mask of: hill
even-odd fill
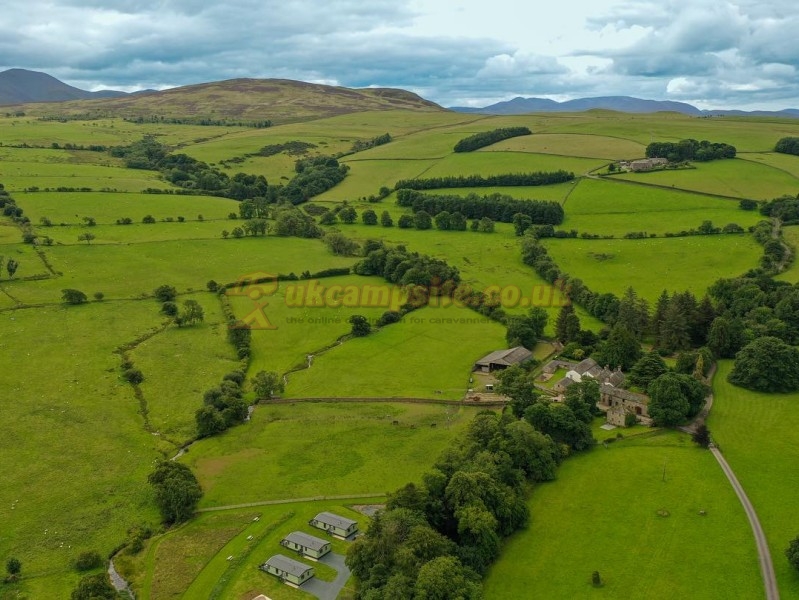
[[[271,121],[275,124],[294,122],[364,111],[406,110],[421,111],[441,111],[442,107],[406,90],[386,88],[355,89],[289,80],[273,79],[233,79],[174,88],[146,94],[130,94],[123,97],[86,100],[74,100],[43,105],[27,105],[23,107],[26,113],[34,115],[76,115],[95,114],[130,118],[160,116],[167,118],[207,118],[216,120]]]
[[[799,110],[789,109],[778,111],[709,110],[702,110],[688,103],[660,100],[651,100],[625,96],[600,97],[582,98],[561,102],[544,98],[528,97],[519,97],[480,108],[468,107],[451,107],[450,110],[467,113],[499,115],[515,115],[531,113],[564,112],[581,112],[598,109],[629,113],[675,112],[691,116],[745,116],[788,117],[795,118],[799,117]]]
[[[57,102],[71,100],[116,97],[128,94],[120,91],[106,90],[94,92],[83,90],[69,85],[45,73],[16,68],[0,72],[0,105],[17,104],[32,102]]]

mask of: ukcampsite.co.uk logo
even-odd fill
[[[569,304],[568,290],[559,281],[552,285],[534,285],[528,292],[515,285],[500,286],[495,284],[479,290],[467,284],[450,282],[434,282],[430,285],[356,284],[323,283],[321,279],[289,280],[281,282],[277,276],[266,272],[253,272],[239,278],[234,286],[228,288],[227,295],[249,298],[253,304],[252,308],[240,322],[252,329],[272,330],[278,327],[270,321],[266,311],[271,299],[284,302],[287,308],[382,308],[388,311],[398,311],[405,306],[416,308],[427,306],[437,308],[457,307],[462,308],[475,307],[487,298],[493,304],[506,309],[536,307],[561,307]]]

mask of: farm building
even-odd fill
[[[625,426],[625,419],[627,414],[634,414],[637,421],[647,424],[651,422],[648,413],[649,398],[644,395],[632,392],[628,390],[620,389],[608,384],[601,384],[600,389],[600,398],[599,407],[606,411],[607,423],[618,426]]]
[[[280,543],[283,546],[288,549],[293,550],[307,557],[318,559],[331,551],[331,543],[321,539],[298,531],[294,531],[283,538]]]
[[[280,554],[273,556],[260,566],[260,569],[277,577],[282,581],[299,586],[314,577],[314,568]]]
[[[629,165],[630,170],[635,171],[644,171],[668,164],[668,160],[665,158],[651,158],[647,159],[632,161]]]
[[[556,383],[553,389],[557,392],[564,392],[571,383],[580,382],[586,377],[593,379],[600,384],[609,384],[614,387],[618,387],[622,385],[625,379],[625,376],[618,367],[613,371],[607,365],[602,369],[595,360],[589,358],[577,363],[569,363],[562,361],[551,361],[557,363],[557,368],[565,368],[569,369],[565,377]],[[551,373],[556,369],[550,369]]]
[[[473,370],[489,373],[496,370],[501,370],[517,364],[520,364],[530,359],[533,356],[531,351],[522,346],[518,346],[513,348],[495,351],[478,360],[474,365]]]
[[[358,530],[358,526],[356,521],[328,512],[321,512],[309,521],[309,525],[328,532],[333,535],[343,538],[347,538]]]

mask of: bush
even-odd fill
[[[100,567],[103,561],[101,555],[96,551],[86,551],[81,553],[75,561],[74,565],[76,570],[81,571],[88,571]]]
[[[130,384],[134,385],[142,383],[144,379],[143,373],[139,369],[135,368],[129,368],[124,371],[123,376]]]
[[[162,285],[154,290],[154,295],[156,299],[162,302],[174,301],[177,295],[177,291],[175,287],[167,285]]]

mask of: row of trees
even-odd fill
[[[392,141],[392,137],[388,132],[379,136],[377,136],[369,140],[359,140],[353,143],[351,150],[351,152],[358,152],[389,143]]]
[[[271,205],[283,199],[295,205],[306,201],[311,197],[327,190],[339,183],[346,175],[349,167],[339,164],[335,157],[323,156],[298,160],[295,164],[296,175],[284,186],[269,186],[264,176],[237,173],[230,178],[226,173],[203,162],[184,154],[171,154],[167,146],[160,144],[151,134],[130,145],[111,148],[110,152],[112,156],[123,158],[128,168],[156,170],[161,172],[166,180],[182,188],[185,192],[210,194],[240,200],[261,198]]]
[[[512,186],[536,186],[549,185],[567,182],[574,179],[574,173],[562,170],[551,172],[510,173],[487,176],[476,175],[458,176],[449,176],[430,178],[419,178],[400,180],[394,185],[396,190],[406,189],[423,190],[451,188]]]
[[[480,219],[486,216],[496,222],[512,223],[517,214],[526,215],[531,219],[531,224],[542,224],[559,225],[566,216],[562,207],[558,202],[533,200],[518,200],[506,195],[496,194],[482,197],[472,193],[464,197],[453,195],[439,195],[427,194],[413,190],[402,189],[397,192],[397,204],[404,207],[410,207],[414,213],[424,211],[431,215],[436,215],[442,212],[459,213],[468,219]]]
[[[474,151],[506,139],[532,134],[531,130],[526,127],[511,127],[509,128],[499,128],[491,131],[481,132],[459,140],[454,147],[454,152],[458,153]]]
[[[665,158],[672,162],[696,161],[700,162],[721,159],[735,158],[737,150],[734,146],[724,143],[716,143],[705,140],[699,141],[692,139],[685,139],[678,142],[651,142],[646,149],[646,157],[651,158]]]

